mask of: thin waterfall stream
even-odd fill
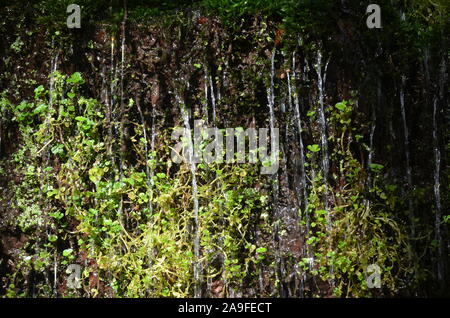
[[[406,169],[406,177],[408,197],[408,204],[411,226],[411,239],[415,239],[415,232],[414,207],[413,202],[411,197],[412,183],[412,173],[410,159],[409,131],[406,116],[405,102],[405,98],[404,89],[406,80],[405,76],[402,76],[400,90],[400,102],[402,121],[403,125],[404,139],[404,152],[406,163],[405,165]]]
[[[310,220],[308,198],[307,178],[305,166],[306,162],[302,133],[303,129],[302,124],[299,97],[297,88],[295,84],[298,80],[298,76],[296,63],[295,52],[292,55],[293,80],[292,80],[289,72],[287,73],[289,98],[290,104],[294,98],[294,112],[297,129],[297,133],[299,141],[300,180],[300,189],[297,190],[299,199],[299,209],[303,209],[301,216],[305,220],[306,228],[304,232],[305,238],[309,235],[310,229]],[[300,289],[300,295],[304,297],[306,274],[305,270],[301,270]],[[303,239],[305,247],[302,253],[306,258],[311,259],[311,251],[306,239]]]
[[[278,171],[271,176],[272,184],[272,190],[274,213],[273,211],[275,222],[273,236],[275,246],[277,246],[276,251],[276,274],[279,278],[280,283],[283,279],[283,260],[281,255],[279,231],[281,222],[279,212],[279,205],[278,195],[279,191],[278,178]],[[274,83],[275,73],[275,64],[276,48],[274,48],[272,52],[270,63],[270,80],[269,87],[267,90],[267,97],[269,109],[269,123],[271,143],[273,146],[275,143],[275,128],[276,122],[274,109],[275,105],[275,87]],[[284,293],[283,283],[280,284],[281,293]]]
[[[328,192],[328,187],[329,163],[328,140],[327,128],[327,124],[324,107],[324,87],[326,79],[326,73],[328,65],[328,62],[326,63],[323,74],[322,71],[322,52],[319,50],[317,53],[316,71],[318,78],[317,84],[318,86],[319,100],[318,111],[319,115],[318,117],[320,125],[321,137],[322,163],[322,171],[325,188],[324,203],[325,209],[327,212],[327,228],[330,233],[332,229],[331,214],[329,203]]]
[[[195,297],[200,298],[202,293],[201,288],[201,275],[202,267],[200,261],[200,237],[199,214],[198,186],[197,179],[197,169],[196,164],[194,161],[194,149],[191,130],[189,112],[184,102],[177,94],[176,96],[176,100],[180,108],[185,128],[185,137],[187,140],[187,156],[186,160],[190,170],[192,179],[192,194],[193,206],[194,228],[194,239],[193,243],[194,249],[194,269],[195,291]]]

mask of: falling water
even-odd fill
[[[438,132],[437,115],[438,99],[435,97],[433,105],[433,131],[434,153],[435,158],[434,181],[434,191],[436,208],[435,221],[435,238],[438,244],[438,257],[437,266],[438,280],[441,281],[444,279],[444,274],[442,262],[443,256],[442,240],[441,227],[441,213],[442,209],[441,204],[440,181],[441,157],[440,148],[439,150]]]
[[[106,66],[102,64],[99,75],[100,75],[101,81],[100,102],[101,100],[102,104],[104,104],[108,106],[109,109],[109,101],[107,85],[107,81],[105,73],[105,70]]]
[[[277,143],[274,141],[275,135],[275,127],[276,123],[274,110],[275,98],[274,88],[275,66],[275,56],[276,50],[274,49],[272,53],[271,62],[270,85],[270,86],[267,92],[268,97],[269,115],[269,126],[272,140],[271,144],[273,145]],[[276,202],[278,198],[278,184],[274,181],[274,198]],[[274,180],[277,181],[278,174],[274,174]]]
[[[215,124],[216,121],[216,98],[214,88],[213,80],[211,75],[209,75],[209,81],[211,97],[212,109],[212,119]]]
[[[408,192],[412,191],[411,190],[412,184],[412,174],[410,162],[409,139],[409,134],[407,122],[406,117],[405,105],[404,88],[406,79],[405,76],[402,76],[402,81],[400,89],[400,102],[404,134],[404,147],[406,163],[406,177]],[[408,199],[408,203],[409,211],[411,226],[411,238],[413,239],[415,236],[415,228],[414,213],[414,209],[412,199],[409,192]]]
[[[145,163],[147,179],[147,184],[149,191],[151,191],[152,185],[152,177],[149,164],[150,156],[148,146],[148,139],[146,126],[146,122],[138,99],[136,99],[136,105],[140,116],[144,141],[144,148],[146,164]],[[152,200],[150,198],[148,204],[148,206],[150,214],[153,210],[152,204]]]
[[[302,137],[302,126],[301,119],[300,106],[298,94],[295,85],[291,82],[290,72],[287,75],[288,84],[289,102],[292,105],[292,96],[294,100],[294,112],[297,125],[299,141],[300,172],[300,190],[298,191],[299,201],[300,203],[303,198],[303,216],[305,217],[306,225],[306,237],[309,233],[310,229],[310,219],[308,209],[307,176],[306,178],[305,162],[304,147]],[[306,272],[302,271],[300,282],[300,295],[304,298],[304,286],[306,278]],[[292,67],[294,76],[294,80],[296,80],[298,76],[296,69],[296,64],[295,53],[293,53],[292,62]],[[310,249],[309,244],[305,241],[305,256],[309,258],[310,256]],[[300,207],[301,209],[301,202]]]
[[[120,118],[120,131],[121,147],[125,143],[124,136],[124,116],[126,116],[125,108],[124,95],[124,78],[125,66],[126,32],[126,25],[128,13],[127,10],[127,4],[125,0],[124,5],[124,15],[121,28],[121,50],[120,73],[120,114],[119,112]],[[120,157],[120,170],[123,178],[123,172],[125,161],[122,154]]]
[[[324,184],[325,191],[324,198],[324,208],[327,213],[327,230],[330,234],[333,228],[331,217],[331,213],[329,203],[328,185],[329,165],[330,167],[329,160],[328,146],[327,133],[327,125],[324,108],[324,87],[326,82],[326,78],[329,59],[326,63],[324,68],[323,77],[322,74],[322,54],[320,50],[317,53],[316,71],[318,78],[319,104],[318,110],[321,133],[322,161],[322,169]],[[334,267],[332,264],[329,271],[332,278],[334,274]],[[332,288],[334,287],[334,279],[330,279],[330,283]]]
[[[444,257],[445,257],[442,233],[441,227],[442,209],[440,185],[441,158],[441,154],[439,146],[439,127],[437,117],[439,111],[438,106],[438,99],[435,95],[433,103],[433,137],[435,161],[434,180],[434,189],[436,210],[435,221],[435,240],[437,241],[438,245],[437,276],[442,288],[445,280],[445,266]],[[447,88],[445,85],[446,69],[446,63],[444,55],[443,55],[441,60],[439,74],[439,99],[443,104],[444,100],[444,95]]]
[[[221,87],[217,87],[217,102],[218,102],[222,99],[221,88],[223,87],[219,86]]]
[[[302,194],[303,198],[304,212],[306,219],[307,228],[307,232],[309,232],[309,225],[310,221],[309,218],[309,214],[307,213],[308,205],[307,180],[305,166],[305,160],[304,147],[302,137],[302,127],[300,109],[299,98],[294,85],[291,81],[289,72],[288,77],[289,99],[291,102],[291,97],[293,94],[294,102],[294,111],[297,124],[299,140],[300,164],[300,177]],[[294,79],[297,77],[296,68],[295,54],[293,56],[293,61]]]
[[[113,150],[113,138],[115,115],[114,117],[115,111],[115,105],[114,101],[115,97],[115,61],[114,57],[115,53],[115,37],[111,35],[111,45],[110,60],[111,62],[110,67],[109,90],[109,95],[107,92],[106,97],[109,97],[108,106],[109,106],[108,113],[108,152],[111,159],[112,165],[115,166],[115,156]]]
[[[276,173],[271,177],[273,178],[272,189],[273,199],[274,215],[276,220],[274,227],[274,243],[277,247],[275,252],[276,262],[276,274],[281,283],[282,280],[282,262],[280,246],[279,229],[279,223],[277,222],[279,218],[278,199],[278,173]],[[270,85],[267,91],[267,95],[269,110],[269,125],[271,137],[271,145],[274,145],[276,143],[273,138],[275,137],[275,125],[276,123],[274,110],[275,98],[274,86],[275,68],[275,61],[276,49],[274,48],[272,52],[271,61],[270,81]],[[279,294],[284,294],[284,290],[281,290]],[[280,288],[282,289],[282,284],[280,283]]]
[[[228,66],[228,61],[225,61],[223,66],[222,67],[223,71],[222,71],[221,90],[222,93],[221,94],[225,93],[227,88],[229,85],[229,81],[227,76],[228,70],[227,72]],[[229,119],[225,118],[220,119],[222,120],[226,127],[228,124]],[[221,98],[222,100],[222,97]]]
[[[274,49],[272,53],[271,62],[270,84],[270,86],[268,92],[269,116],[270,114],[269,122],[271,133],[274,131],[275,125],[274,104],[275,102],[274,85],[275,69],[275,58],[276,50]]]
[[[112,36],[111,41],[111,64],[110,71],[111,69],[110,81],[110,96],[111,100],[110,101],[111,109],[114,110],[115,88],[115,79],[116,75],[115,62],[114,55],[115,57],[115,38],[116,37]],[[111,114],[112,115],[113,111]]]
[[[440,183],[441,155],[439,147],[438,124],[436,116],[438,111],[438,100],[435,95],[433,98],[433,117],[432,121],[433,125],[432,137],[433,141],[434,162],[435,166],[434,169],[434,186],[435,208],[435,239],[437,243],[437,259],[436,263],[437,277],[440,283],[443,279],[443,272],[442,259],[443,253],[442,246],[441,225],[440,227],[441,217],[441,204]],[[431,96],[432,92],[432,88],[429,63],[430,63],[430,52],[429,47],[423,47],[423,70],[425,75],[426,85],[424,85],[424,94],[427,104]]]
[[[322,161],[322,169],[325,188],[325,197],[324,199],[325,209],[328,213],[327,214],[327,227],[328,231],[332,230],[331,218],[329,205],[328,198],[328,185],[329,163],[328,143],[327,136],[327,126],[325,114],[324,109],[324,87],[326,80],[326,73],[328,65],[328,62],[326,63],[324,71],[324,75],[322,77],[322,55],[321,51],[318,51],[317,56],[316,72],[318,77],[319,102],[319,106],[318,110],[321,133]]]
[[[57,68],[59,53],[56,53],[55,57],[53,58],[52,59],[51,63],[50,76],[49,95],[49,102],[50,108],[53,104],[53,97],[54,83],[54,79],[53,75],[57,70]]]
[[[56,53],[54,57],[51,61],[50,74],[49,95],[49,106],[52,107],[53,105],[53,101],[54,79],[54,73],[55,73],[57,69],[58,59],[59,53]],[[58,280],[58,278],[57,280],[58,270],[57,253],[55,250],[54,257],[54,266],[53,291],[56,297],[57,294]],[[47,117],[47,121],[49,121],[51,117]],[[46,161],[47,159],[48,161],[48,155],[47,157]]]
[[[377,80],[377,100],[376,107],[372,107],[371,124],[370,133],[369,146],[369,150],[367,166],[367,170],[369,171],[367,180],[367,184],[370,189],[372,186],[372,176],[370,172],[371,170],[371,166],[373,163],[374,151],[375,153],[374,146],[374,138],[377,125],[377,113],[376,108],[381,109],[382,88],[381,84],[381,80],[379,77]],[[366,200],[366,208],[369,208],[370,204],[370,200]]]
[[[377,100],[376,107],[372,105],[371,126],[370,130],[369,149],[367,167],[368,175],[366,185],[370,191],[372,187],[372,178],[371,167],[373,162],[374,152],[374,137],[376,129],[377,123],[377,114],[376,109],[381,107],[381,100],[382,94],[380,77],[377,80]],[[371,199],[365,199],[365,206],[366,212],[370,210],[371,203]]]
[[[375,110],[373,110],[371,127],[370,129],[370,133],[369,148],[368,161],[367,166],[368,164],[368,171],[370,171],[372,163],[373,163],[374,149],[374,138],[376,127],[376,114]],[[371,176],[369,172],[368,181],[369,186],[371,186]]]
[[[195,290],[195,297],[200,298],[201,296],[201,276],[200,249],[199,205],[198,196],[198,188],[196,175],[196,171],[197,167],[193,159],[194,153],[190,123],[189,113],[184,102],[182,102],[180,97],[177,94],[176,98],[177,102],[180,106],[181,113],[182,113],[187,141],[187,162],[189,166],[191,172],[192,178],[192,191],[194,214],[194,255],[195,259],[194,266],[194,279],[196,283]]]
[[[372,112],[372,120],[370,132],[369,149],[368,161],[368,165],[369,169],[373,162],[374,150],[374,137],[376,129],[377,123],[377,116],[376,109],[381,107],[381,99],[382,95],[381,86],[381,81],[379,78],[377,81],[377,107],[373,107]]]
[[[205,67],[205,98],[204,111],[205,121],[207,125],[209,122],[208,106],[209,94],[209,85],[208,87],[209,81],[209,75],[207,67]]]
[[[406,79],[407,78],[402,74],[400,89],[400,102],[404,134],[404,146],[406,165],[406,176],[408,195],[408,202],[409,214],[411,226],[411,239],[413,240],[415,236],[415,228],[414,211],[413,202],[411,196],[412,178],[412,174],[410,162],[409,139],[409,134],[407,122],[406,118],[405,103],[404,90]],[[401,10],[401,20],[405,22],[406,18],[405,13]],[[414,251],[414,241],[412,241],[412,248]],[[415,257],[410,254],[410,258]]]
[[[144,123],[144,117],[138,104],[138,109],[141,115],[141,119],[143,123],[143,128],[145,143],[145,150],[147,155],[146,170],[148,177],[149,199],[148,205],[150,213],[153,213],[154,208],[153,203],[154,176],[154,168],[153,164],[155,157],[155,152],[156,130],[155,124],[156,120],[156,106],[152,101],[151,127],[150,148],[150,154],[148,150],[147,134]],[[150,236],[148,254],[148,264],[150,269],[153,265],[153,259],[155,254],[153,236]],[[149,227],[153,227],[150,224]]]
[[[125,114],[124,95],[124,79],[125,57],[125,23],[127,15],[125,8],[125,14],[124,19],[122,23],[121,42],[121,46],[120,75],[120,105],[119,118],[120,122],[119,127],[115,126],[116,133],[118,132],[120,136],[120,148],[125,144],[124,135],[124,119]],[[123,179],[124,177],[124,169],[125,161],[124,157],[125,153],[121,148],[118,161],[119,165],[120,178]],[[124,208],[123,210],[124,200],[122,195],[121,197],[118,212],[119,216],[123,216]],[[126,227],[128,223],[128,215],[126,212],[124,222]]]
[[[152,105],[152,114],[151,119],[152,127],[150,143],[151,157],[151,159],[155,159],[155,154],[156,148],[155,150],[156,142],[156,137],[157,133],[156,124],[156,105]],[[153,179],[154,174],[153,167],[151,170],[151,176]]]

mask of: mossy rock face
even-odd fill
[[[0,185],[1,275],[0,294],[8,296],[135,297],[241,297],[373,297],[447,294],[447,289],[438,290],[439,278],[447,267],[448,216],[450,173],[448,168],[449,122],[447,65],[445,3],[437,0],[432,8],[416,3],[405,11],[406,20],[401,19],[399,8],[383,0],[383,30],[369,30],[364,23],[365,7],[358,2],[344,1],[345,7],[326,1],[204,1],[149,2],[145,6],[136,1],[112,2],[106,11],[99,1],[83,1],[83,29],[69,31],[65,26],[64,1],[53,7],[48,1],[38,1],[24,8],[12,4],[0,6],[5,18],[1,23],[0,62]],[[217,163],[179,164],[171,160],[176,142],[172,136],[177,127],[191,127],[201,118],[209,127],[255,129],[278,127],[280,139],[279,169],[272,175],[261,174],[262,163]],[[70,290],[66,270],[72,264],[82,265],[80,289]],[[381,288],[373,288],[368,276],[381,274]],[[59,276],[53,283],[55,261]]]

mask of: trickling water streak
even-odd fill
[[[109,98],[108,103],[108,153],[111,159],[112,165],[115,166],[115,156],[113,152],[113,136],[115,117],[114,113],[115,113],[114,105],[115,91],[115,64],[114,60],[115,44],[115,37],[111,35],[111,47],[110,58],[111,62],[110,67],[109,90],[106,94],[106,98],[110,97]]]
[[[440,281],[444,279],[444,271],[442,262],[443,258],[442,233],[441,235],[441,214],[442,208],[441,204],[440,181],[441,155],[439,147],[438,134],[438,126],[436,117],[437,113],[437,109],[438,101],[435,97],[433,108],[433,130],[434,152],[435,159],[434,180],[434,191],[436,208],[435,221],[435,238],[438,244],[438,257],[437,266],[438,280]]]
[[[121,108],[123,108],[124,94],[124,78],[125,58],[125,36],[122,36],[121,43],[121,54],[120,73],[120,82],[121,88],[120,86],[121,92]],[[124,34],[126,33],[124,32],[123,32]]]
[[[373,107],[372,112],[372,119],[370,135],[369,148],[368,164],[369,168],[369,170],[372,163],[373,163],[374,149],[374,137],[377,124],[377,120],[376,107]],[[380,79],[378,79],[377,84],[377,107],[381,107],[381,83]]]
[[[322,54],[320,50],[317,53],[317,62],[315,67],[318,78],[319,101],[319,105],[318,109],[319,113],[319,120],[321,132],[322,161],[322,169],[324,184],[325,191],[324,198],[324,208],[327,212],[326,216],[327,220],[327,230],[330,234],[333,228],[329,203],[329,191],[328,186],[329,164],[328,142],[327,137],[327,123],[325,115],[324,106],[324,87],[326,80],[327,70],[329,62],[329,58],[326,63],[324,69],[324,74],[322,77]],[[334,275],[334,267],[332,264],[329,271],[332,278]],[[332,288],[334,287],[334,279],[330,279],[330,283]]]
[[[377,115],[376,108],[380,108],[381,106],[382,91],[381,82],[380,78],[378,78],[377,83],[377,106],[372,108],[372,120],[370,133],[369,148],[368,162],[367,167],[368,171],[370,171],[372,163],[373,163],[374,149],[374,137],[376,129],[377,123]],[[372,185],[372,177],[370,173],[368,175],[368,186],[371,187]]]
[[[204,111],[205,121],[208,125],[209,121],[208,107],[209,93],[209,86],[208,88],[209,79],[208,70],[206,66],[205,69],[205,98]]]
[[[279,210],[278,203],[278,173],[276,173],[272,176],[273,180],[272,186],[273,194],[273,201],[274,213],[276,220],[274,227],[274,234],[273,238],[276,245],[278,245],[275,252],[276,264],[276,274],[280,282],[282,281],[282,272],[282,261],[280,248],[279,243],[279,224],[278,220],[279,216],[278,214]],[[270,82],[270,86],[267,90],[267,95],[269,110],[269,125],[271,137],[271,145],[276,145],[275,134],[275,115],[274,111],[275,97],[274,87],[275,67],[275,61],[276,49],[274,48],[272,52],[271,61]],[[280,294],[284,294],[284,290],[282,288],[282,284],[280,284]]]
[[[125,130],[124,123],[125,110],[124,99],[124,79],[125,57],[125,25],[127,17],[127,11],[125,6],[125,13],[124,20],[122,21],[121,44],[121,50],[120,73],[120,105],[119,118],[120,122],[119,127],[115,127],[116,133],[118,132],[120,137],[120,147],[123,147],[125,143],[124,128]],[[119,166],[120,178],[123,179],[124,178],[125,152],[121,149],[118,162]],[[123,212],[124,201],[123,196],[121,196],[119,206],[118,213],[121,217],[124,213]],[[128,215],[129,214],[125,213],[125,227],[128,223]]]
[[[212,119],[215,124],[216,121],[216,99],[215,95],[213,82],[212,77],[213,76],[209,75],[209,80],[211,96],[212,108]]]
[[[438,123],[436,117],[438,110],[438,98],[434,95],[433,102],[433,140],[434,162],[434,188],[435,210],[435,239],[437,243],[437,257],[436,266],[437,278],[441,286],[444,280],[445,272],[443,261],[443,256],[444,254],[441,227],[442,207],[441,200],[440,181],[441,159],[441,153],[439,149]],[[430,50],[428,46],[423,49],[423,62],[426,84],[424,94],[428,100],[431,87],[431,80],[429,64],[430,62]],[[443,78],[443,74],[445,77],[445,68],[444,73],[442,68],[446,64],[441,64],[441,75],[439,79],[441,85]],[[442,99],[442,87],[440,84],[439,91],[440,98]],[[442,62],[444,62],[443,58]]]
[[[369,148],[368,162],[369,170],[373,162],[374,148],[373,150],[374,144],[374,136],[376,128],[376,115],[374,116],[373,117],[373,121],[371,125],[370,135]]]
[[[410,193],[412,185],[412,174],[410,162],[409,139],[409,132],[406,117],[405,105],[404,88],[406,79],[405,76],[402,76],[402,81],[400,89],[400,102],[404,134],[404,147],[406,162],[406,175],[408,192],[408,203],[409,211],[411,226],[411,232],[412,240],[415,236],[415,231],[414,210],[413,204]]]
[[[306,224],[306,237],[309,233],[310,229],[310,218],[308,210],[308,201],[307,184],[306,177],[305,162],[304,147],[302,137],[302,127],[300,111],[300,107],[298,93],[295,86],[291,81],[289,72],[287,76],[288,82],[289,103],[292,105],[292,95],[294,99],[294,112],[297,125],[299,140],[300,170],[301,194],[299,194],[300,199],[299,200],[303,199],[303,214],[305,218]],[[306,272],[302,270],[302,276],[300,282],[300,295],[304,298],[304,285],[306,278]],[[293,53],[292,63],[292,67],[294,72],[294,80],[298,79],[297,78],[295,53]],[[305,241],[305,247],[306,253],[305,253],[308,258],[310,257],[310,249],[309,244]]]
[[[156,141],[156,136],[157,132],[156,125],[156,105],[152,105],[152,129],[150,145],[151,147],[151,159],[155,159],[155,154],[154,156]],[[151,176],[153,179],[154,174],[153,167],[151,170]]]
[[[194,215],[194,255],[195,259],[194,264],[194,279],[196,283],[195,288],[195,297],[200,298],[201,296],[201,276],[200,249],[199,205],[198,196],[198,188],[196,174],[196,165],[194,161],[194,152],[191,129],[189,121],[189,114],[185,104],[182,102],[180,97],[176,95],[177,102],[180,106],[181,111],[185,127],[185,131],[187,140],[187,162],[189,166],[191,172],[192,178],[192,191]]]
[[[59,51],[52,60],[51,65],[50,76],[49,95],[49,102],[50,108],[53,104],[53,98],[54,82],[54,78],[53,74],[57,71],[57,65],[58,63]]]
[[[272,141],[271,145],[275,144],[274,140],[275,135],[274,130],[275,132],[275,116],[274,109],[275,97],[274,88],[275,66],[275,56],[276,50],[274,49],[272,53],[271,62],[270,82],[270,86],[267,92],[268,97],[269,115],[269,125]],[[278,174],[276,173],[274,177],[275,182],[274,183],[274,198],[276,202],[278,198],[278,187],[277,180]],[[277,204],[277,202],[274,203]]]
[[[146,171],[148,176],[148,185],[150,194],[149,199],[149,209],[152,214],[154,210],[153,201],[154,177],[154,167],[153,167],[155,156],[156,127],[155,126],[156,109],[156,105],[152,103],[151,127],[150,148],[150,154],[148,153],[147,140],[147,136],[145,140],[146,145],[145,150],[147,154]],[[150,236],[149,242],[148,257],[148,264],[150,268],[153,266],[154,250],[154,241],[153,236]],[[146,136],[146,131],[145,126],[143,126],[144,132]],[[141,115],[142,120],[144,120],[143,116]],[[152,227],[151,223],[148,227]],[[141,112],[140,108],[139,110],[140,114]]]
[[[272,53],[271,62],[270,85],[269,89],[267,91],[269,111],[269,125],[271,136],[271,146],[276,144],[275,128],[276,122],[274,110],[275,98],[274,86],[275,68],[275,56],[276,50],[274,49]],[[276,182],[274,182],[274,198],[276,202],[278,198],[278,182],[277,184],[278,175],[276,172],[273,177]]]
[[[138,99],[136,99],[136,103],[138,111],[140,116],[144,141],[145,161],[146,159],[145,168],[146,166],[147,183],[148,189],[151,190],[152,186],[152,178],[149,164],[150,156],[148,146],[148,139],[146,125],[145,119]],[[152,201],[150,198],[148,204],[150,214],[153,210],[152,203]]]
[[[318,78],[319,100],[319,109],[318,107],[319,114],[319,118],[321,133],[322,160],[322,169],[325,188],[325,209],[327,212],[327,227],[328,231],[332,230],[331,218],[329,205],[328,198],[328,185],[329,163],[328,143],[327,136],[327,124],[324,109],[324,86],[326,78],[326,73],[328,65],[327,61],[324,71],[324,75],[322,78],[322,53],[318,50],[317,57],[316,71]]]
[[[275,126],[274,103],[275,102],[274,89],[275,66],[275,56],[276,50],[274,49],[272,53],[271,62],[270,84],[270,87],[268,91],[268,99],[269,109],[270,121],[270,125],[271,135],[274,130]]]
[[[49,104],[51,108],[53,105],[53,101],[54,79],[54,73],[56,72],[57,68],[58,59],[59,53],[56,53],[55,57],[51,59],[50,75],[49,96]],[[54,266],[53,270],[54,270],[53,291],[54,295],[57,296],[58,278],[57,280],[58,270],[57,255],[55,250],[54,257]],[[46,120],[48,123],[50,119],[50,116],[48,116]],[[53,42],[52,45],[53,47]],[[47,159],[48,161],[48,156]]]
[[[436,210],[435,221],[435,239],[438,244],[437,276],[440,283],[440,287],[444,288],[445,275],[446,271],[444,245],[441,227],[442,209],[440,185],[441,158],[441,154],[439,146],[439,127],[437,119],[438,111],[438,99],[435,95],[433,106],[433,130],[434,152],[435,160],[434,183],[434,189]],[[439,101],[444,102],[444,95],[447,88],[445,85],[446,73],[446,62],[444,54],[441,59],[439,74]]]
[[[306,161],[305,160],[304,147],[302,137],[302,132],[303,130],[301,120],[300,107],[298,94],[295,90],[295,86],[291,82],[290,78],[290,74],[288,73],[289,98],[290,102],[291,100],[292,91],[293,91],[294,103],[295,107],[294,108],[295,117],[297,122],[298,133],[299,139],[300,163],[300,171],[301,187],[303,195],[304,209],[304,213],[306,217],[307,229],[309,232],[309,214],[307,213],[308,205],[307,180],[305,165]],[[293,60],[294,78],[298,77],[295,71],[295,56],[293,56]]]
[[[372,114],[369,145],[369,150],[367,166],[368,175],[366,184],[369,189],[372,189],[372,178],[371,169],[373,161],[374,151],[374,137],[376,129],[377,123],[377,115],[376,108],[381,108],[381,100],[382,94],[380,77],[377,80],[377,102],[376,106],[377,107],[372,106]],[[366,198],[365,203],[365,207],[366,211],[369,211],[371,207],[371,200]]]
[[[222,98],[221,91],[221,87],[218,87],[217,90],[217,102],[219,102]]]
[[[111,69],[110,88],[110,94],[111,102],[110,100],[111,109],[114,110],[114,106],[115,80],[115,62],[114,58],[115,50],[115,38],[116,37],[112,36],[111,41]]]
[[[121,147],[125,141],[123,140],[124,138],[124,123],[123,116],[125,116],[124,93],[124,80],[125,58],[125,22],[122,22],[122,26],[121,47],[121,51],[120,74],[120,125]],[[121,175],[122,178],[123,176],[123,166],[124,162],[123,157],[123,152],[121,156],[120,155],[121,160],[119,160],[119,164]]]
[[[217,77],[217,102],[219,102],[222,98],[222,93],[221,93],[223,85],[223,81],[221,84],[220,81],[219,74]],[[223,74],[222,78],[224,76]]]

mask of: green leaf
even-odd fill
[[[308,150],[310,150],[312,152],[319,152],[320,150],[320,149],[319,145],[315,144],[311,145],[309,145],[307,146]]]
[[[104,169],[96,167],[89,169],[89,178],[93,183],[97,184],[102,178],[105,172]]]
[[[73,250],[71,249],[65,249],[63,252],[63,256],[66,257],[70,256],[72,254]]]
[[[338,103],[334,106],[341,111],[345,111],[347,107],[346,104],[346,102],[342,102]]]
[[[45,87],[44,89],[43,85],[38,86],[35,90],[34,89],[35,97],[36,99],[40,97],[43,93],[44,91],[45,93]]]
[[[256,249],[256,252],[259,253],[265,253],[267,250],[268,249],[264,247],[260,247]]]
[[[306,243],[309,245],[313,244],[316,240],[316,237],[312,237],[308,239]]]
[[[27,101],[22,101],[16,108],[17,110],[22,111],[30,107],[32,105],[26,102]]]
[[[65,215],[61,212],[57,211],[57,212],[50,213],[49,215],[54,218],[58,220],[62,219],[64,216]]]
[[[56,155],[61,154],[65,153],[64,152],[64,146],[63,144],[59,144],[51,148],[51,152]]]
[[[142,202],[147,203],[149,202],[149,199],[147,194],[145,193],[139,193],[139,197]]]
[[[45,112],[48,108],[46,104],[42,103],[40,104],[34,109],[33,113],[34,115],[39,114]]]
[[[56,189],[54,189],[48,192],[47,193],[47,197],[50,198],[57,195],[58,194],[58,190]]]
[[[68,80],[67,78],[67,83],[77,84],[81,84],[86,83],[79,72],[74,72]]]
[[[75,120],[81,122],[87,121],[87,118],[81,116],[77,116],[76,118],[75,116]]]
[[[375,172],[380,172],[384,167],[384,166],[380,164],[373,163],[368,166],[372,169],[370,170],[373,170]]]

